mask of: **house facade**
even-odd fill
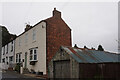
[[[32,69],[36,71],[34,72],[40,71],[44,73],[45,75],[46,73],[46,23],[44,22],[42,22],[40,23],[28,31],[21,35],[16,38],[15,45],[16,43],[15,48],[15,62],[18,63],[22,63],[23,67],[24,68],[28,68],[30,70]],[[33,63],[35,64],[32,64]]]
[[[15,40],[14,40],[10,42],[9,43],[2,47],[2,58],[1,56],[2,68],[5,69],[13,69],[15,64],[15,56],[14,58],[15,52]]]
[[[71,30],[61,17],[61,12],[60,12],[54,8],[53,12],[53,16],[47,19],[41,21],[33,26],[27,25],[24,32],[17,37],[15,41],[15,60],[16,64],[18,63],[22,63],[22,67],[25,68],[27,68],[30,72],[32,71],[39,72],[43,72],[43,74],[47,74],[48,70],[47,70],[48,65],[47,65],[57,51],[61,45],[64,45],[71,46]]]

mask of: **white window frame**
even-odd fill
[[[13,50],[13,40],[11,43],[11,53]]]
[[[17,53],[16,56],[16,63],[21,63],[22,61],[22,53]]]
[[[37,48],[33,48],[31,49],[30,50],[30,59],[28,60],[33,61],[37,61],[38,59],[38,57]],[[36,49],[36,54],[35,52]],[[36,60],[35,58],[36,55]],[[32,50],[32,54],[31,53]],[[31,58],[32,55],[32,59]]]
[[[8,56],[6,56],[6,63],[10,62],[8,60]]]
[[[8,43],[6,46],[6,54],[8,54]]]
[[[10,56],[9,58],[9,62],[13,62],[13,56]]]
[[[5,45],[3,48],[3,55],[5,55]]]

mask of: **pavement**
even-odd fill
[[[30,74],[20,74],[14,71],[2,71],[2,80],[45,80],[45,78],[34,76],[36,75]]]

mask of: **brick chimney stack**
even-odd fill
[[[25,32],[29,30],[31,28],[33,27],[28,24],[26,24]]]
[[[57,18],[61,18],[61,12],[57,10],[55,9],[57,8],[54,8],[53,13],[53,17]]]

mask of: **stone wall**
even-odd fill
[[[49,62],[48,71],[48,78],[53,78],[54,76],[53,71],[54,73],[53,69],[54,65],[53,67],[53,62],[55,61],[66,60],[70,60],[70,56],[63,50],[62,52],[60,48],[59,50],[55,55],[51,61]]]

